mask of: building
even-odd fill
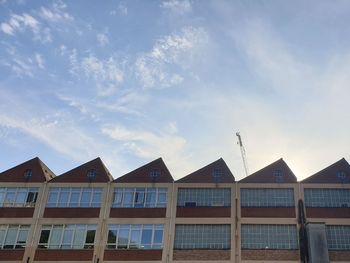
[[[350,262],[350,164],[342,159],[300,182],[282,158],[237,182],[222,158],[176,181],[161,158],[155,160],[120,177],[114,179],[99,157],[57,176],[37,157],[0,173],[0,262],[95,262],[176,262],[180,263],[201,262],[232,262],[239,263],[286,262]]]

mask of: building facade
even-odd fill
[[[300,182],[282,158],[237,182],[222,158],[176,181],[175,182],[161,157],[123,176],[114,179],[99,157],[61,175],[56,176],[39,158],[35,158],[0,173],[0,261],[7,262],[100,262],[199,262],[232,262],[239,263],[286,262],[350,262],[350,164],[342,159]]]

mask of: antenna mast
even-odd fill
[[[238,141],[237,144],[239,144],[241,152],[243,162],[246,176],[248,176],[249,175],[248,166],[246,158],[245,148],[244,148],[241,137],[239,132],[236,132],[236,136],[238,137]]]

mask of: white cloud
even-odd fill
[[[14,28],[10,25],[6,23],[1,23],[1,31],[2,31],[7,34],[12,35],[14,34]]]
[[[56,3],[57,4],[53,4],[53,6],[51,8],[41,7],[40,12],[39,14],[41,18],[49,22],[53,22],[58,23],[56,22],[73,21],[74,19],[74,17],[70,14],[66,12],[62,11],[67,7],[65,6],[63,6]]]
[[[102,128],[102,133],[117,141],[123,143],[124,147],[137,156],[149,160],[162,156],[170,167],[174,174],[183,176],[184,169],[185,170],[193,168],[188,160],[188,156],[185,154],[186,140],[182,137],[177,135],[173,132],[171,133],[161,132],[155,133],[147,131],[129,129],[121,125],[114,125]]]
[[[170,1],[165,1],[161,3],[161,7],[165,9],[169,10],[173,12],[182,15],[191,12],[192,9],[192,5],[190,1],[188,0],[168,0]]]
[[[108,43],[109,45],[109,39],[107,35],[102,33],[98,33],[100,34],[97,34],[97,39],[100,45],[101,46],[103,47],[107,45]]]
[[[89,56],[82,59],[81,64],[81,68],[87,77],[92,78],[95,80],[98,90],[98,96],[108,96],[114,94],[119,87],[123,82],[124,78],[124,74],[119,68],[117,64],[112,57],[106,60],[101,60],[92,55]]]
[[[24,13],[21,15],[15,14],[11,15],[9,21],[5,22],[2,23],[0,29],[5,33],[11,35],[15,35],[15,33],[20,32],[26,32],[24,31],[29,30],[33,33],[34,37],[33,40],[39,41],[43,43],[47,43],[52,41],[51,30],[47,27],[42,28],[41,23],[34,17],[26,13]]]
[[[35,57],[36,61],[39,68],[44,69],[45,69],[45,62],[41,54],[37,53],[36,52]]]
[[[171,73],[167,70],[167,66],[172,65],[176,65],[185,68],[186,66],[186,61],[188,61],[196,50],[200,50],[200,47],[208,42],[208,35],[204,30],[200,28],[187,27],[182,29],[181,34],[174,34],[158,39],[152,50],[148,53],[142,55],[137,59],[135,64],[137,75],[144,88],[157,87],[168,87],[179,84],[183,81],[183,77],[177,73]]]
[[[114,16],[118,14],[118,13],[124,16],[127,16],[128,14],[128,10],[127,6],[123,3],[120,3],[117,8],[116,10],[112,10],[110,11],[110,15],[113,15]]]

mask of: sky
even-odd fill
[[[222,157],[238,181],[245,176],[241,154],[235,133],[240,131],[245,149],[249,172],[254,172],[283,157],[300,181],[344,157],[350,162],[350,26],[350,1],[270,1],[178,0],[82,1],[0,0],[0,171],[4,170],[37,156],[58,175],[97,157],[101,157],[112,174],[116,178],[161,156],[175,179],[180,178]]]

